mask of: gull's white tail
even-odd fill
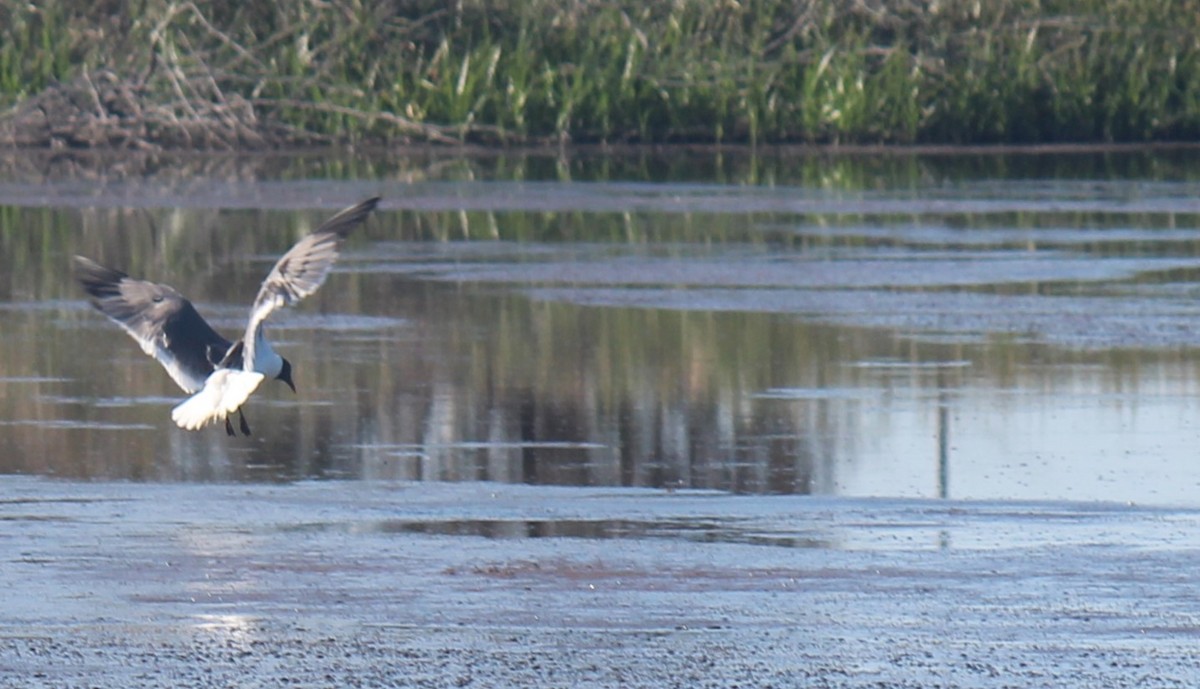
[[[208,376],[202,389],[174,408],[172,412],[172,419],[182,428],[189,430],[197,430],[217,421],[225,420],[227,416],[241,407],[265,377],[262,373],[237,369],[222,368],[214,371]]]

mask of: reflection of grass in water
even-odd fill
[[[756,490],[804,486],[814,467],[861,438],[855,415],[844,408],[870,400],[759,400],[752,395],[778,386],[845,389],[879,384],[852,367],[829,366],[832,361],[893,359],[919,361],[973,360],[968,376],[983,375],[1006,386],[1028,374],[1028,362],[1048,365],[1081,356],[998,336],[974,348],[906,342],[885,332],[807,325],[781,316],[593,308],[535,302],[487,286],[429,285],[407,277],[335,273],[336,289],[320,291],[306,307],[413,318],[393,339],[382,339],[366,364],[319,358],[320,346],[302,362],[316,389],[356,392],[348,402],[320,409],[311,398],[298,405],[299,422],[253,452],[256,463],[276,463],[301,476],[357,460],[345,446],[359,436],[435,447],[433,410],[446,397],[444,419],[452,439],[496,443],[497,454],[520,466],[525,456],[539,460],[539,481],[580,482],[598,476],[666,486],[685,477],[694,485]],[[65,273],[65,256],[77,252],[120,263],[148,277],[170,281],[205,302],[246,305],[268,263],[247,263],[254,256],[271,256],[324,216],[325,212],[62,210],[0,208],[0,246],[6,259],[6,299],[82,299]],[[672,245],[759,241],[749,219],[737,214],[637,216],[579,213],[467,213],[464,233],[436,234],[462,217],[456,213],[391,212],[354,241],[367,248],[375,239],[484,238],[563,244],[601,240],[670,251]],[[0,376],[75,375],[78,386],[105,395],[177,395],[169,380],[116,329],[95,320],[90,312],[65,310],[51,319],[35,313],[8,319]],[[99,430],[80,428],[71,435],[50,435],[35,427],[12,428],[5,441],[27,458],[84,458],[69,467],[80,475],[125,471],[150,476],[177,457],[158,446],[172,429],[162,407],[87,410],[92,419],[150,425],[162,433],[114,440]],[[489,465],[486,450],[458,453],[432,477],[521,479]],[[117,353],[108,378],[97,381],[65,346],[33,346],[29,343],[91,344],[94,336]],[[6,418],[54,419],[62,412],[37,391],[2,398]],[[1089,356],[1117,371],[1114,385],[1136,384],[1142,353],[1106,352]],[[1152,245],[1096,242],[1075,249],[1099,255],[1154,249]],[[528,439],[595,444],[586,448],[504,447]],[[956,372],[949,379],[919,378],[919,386],[957,385]],[[870,177],[853,163],[842,163],[848,179]],[[995,222],[982,215],[963,219],[966,226]],[[213,473],[236,471],[219,465],[194,469]],[[1039,224],[1039,217],[1017,215],[1013,222]],[[348,367],[360,378],[346,381]],[[265,403],[255,413],[272,414]]]
[[[687,485],[726,487],[755,485],[754,490],[804,490],[815,457],[829,456],[831,438],[852,435],[848,429],[836,429],[837,421],[807,417],[824,404],[801,410],[751,399],[750,395],[785,381],[816,386],[845,383],[834,378],[856,376],[853,371],[826,369],[822,357],[836,356],[839,345],[832,329],[799,328],[785,319],[739,314],[686,313],[641,309],[588,309],[559,304],[527,304],[515,299],[502,304],[495,339],[472,360],[470,388],[495,390],[515,403],[500,403],[500,408],[519,409],[522,402],[533,427],[547,433],[576,433],[617,446],[617,455],[624,451],[635,483],[685,481]],[[740,477],[732,467],[744,462],[758,478]]]

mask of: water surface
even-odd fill
[[[0,183],[0,472],[83,478],[170,481],[274,481],[304,478],[356,478],[713,489],[750,493],[1197,503],[1200,365],[1200,165],[1186,152],[965,155],[754,156],[685,151],[627,156],[348,157],[207,158],[135,167],[9,160]],[[218,428],[193,434],[174,428],[168,411],[182,396],[158,365],[86,303],[68,273],[69,256],[77,253],[182,290],[220,331],[234,333],[272,260],[331,212],[371,193],[386,197],[379,213],[349,243],[338,267],[319,294],[271,321],[271,333],[296,369],[297,396],[279,384],[264,385],[247,410],[256,436],[230,439]]]

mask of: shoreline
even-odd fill
[[[455,144],[413,143],[391,146],[381,143],[310,145],[290,145],[263,149],[241,150],[190,148],[166,148],[150,150],[133,150],[119,147],[65,148],[8,146],[0,145],[0,156],[16,155],[52,158],[159,157],[182,157],[221,158],[252,157],[265,158],[317,155],[416,156],[481,158],[512,155],[549,156],[554,155],[621,156],[678,151],[703,154],[771,155],[780,157],[890,155],[1039,155],[1184,151],[1200,150],[1200,141],[1184,140],[1139,142],[1067,142],[1036,144],[824,144],[785,143],[777,144],[727,143],[589,143],[492,145],[471,143]]]

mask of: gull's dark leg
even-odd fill
[[[241,408],[238,409],[239,419],[239,424],[241,432],[246,436],[251,436],[251,431],[243,412]]]
[[[225,417],[225,428],[227,435],[232,437],[236,435],[236,434],[228,417]]]

